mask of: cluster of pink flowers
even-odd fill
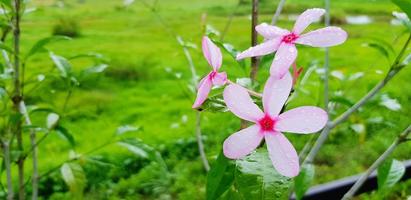
[[[252,47],[237,55],[237,59],[266,55],[277,51],[273,60],[270,70],[270,76],[266,82],[262,96],[263,111],[254,103],[246,89],[239,85],[231,83],[226,87],[223,93],[224,100],[229,110],[240,118],[254,124],[231,135],[224,141],[223,148],[224,155],[231,159],[241,159],[255,150],[264,138],[266,143],[270,158],[275,169],[284,176],[291,177],[298,175],[300,169],[298,155],[294,147],[281,132],[286,132],[302,134],[314,133],[322,129],[328,121],[328,114],[320,108],[312,106],[303,106],[280,113],[288,98],[293,86],[293,79],[289,71],[290,66],[295,62],[297,55],[296,43],[316,47],[328,47],[338,45],[344,42],[347,37],[347,33],[339,27],[326,27],[306,33],[302,33],[309,24],[319,20],[324,13],[324,9],[315,8],[306,10],[298,18],[292,31],[269,25],[264,23],[256,26],[256,31],[263,36],[265,40],[262,44]],[[204,56],[213,69],[208,75],[201,80],[198,89],[198,93],[193,108],[199,107],[206,99],[213,85],[225,85],[228,81],[226,72],[218,72],[222,62],[221,50],[208,38],[204,37],[202,43],[202,48]]]

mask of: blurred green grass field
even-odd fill
[[[110,169],[110,173],[121,173],[111,180],[98,180],[99,174],[90,174],[86,191],[88,200],[111,196],[107,199],[155,199],[169,197],[175,199],[203,199],[205,188],[205,175],[198,157],[194,129],[196,112],[190,108],[195,95],[187,95],[190,72],[181,47],[152,13],[138,1],[124,9],[122,1],[103,0],[67,1],[65,7],[58,7],[52,0],[33,0],[32,4],[37,10],[24,16],[22,27],[22,51],[26,52],[39,39],[51,36],[53,28],[61,19],[71,19],[79,23],[80,36],[70,41],[62,41],[49,46],[53,52],[65,56],[72,56],[80,53],[95,52],[103,54],[108,60],[109,67],[102,77],[90,78],[76,91],[68,105],[69,112],[63,119],[63,123],[73,134],[77,143],[75,151],[81,154],[106,142],[121,124],[140,127],[140,131],[130,135],[160,149],[170,169],[175,176],[167,189],[159,194],[151,190],[139,189],[146,180],[159,178],[150,175],[150,169],[143,166],[128,167],[139,161],[135,156],[115,145],[107,147],[96,153],[117,159],[130,157],[132,164]],[[386,149],[393,140],[410,122],[411,70],[407,67],[381,92],[398,100],[402,107],[399,111],[392,111],[380,105],[380,94],[343,124],[333,131],[317,158],[316,183],[322,183],[362,172]],[[331,10],[334,19],[343,19],[347,15],[370,15],[375,21],[365,25],[338,24],[350,34],[347,42],[331,49],[331,70],[348,77],[359,72],[365,73],[363,77],[354,81],[344,80],[331,76],[331,96],[337,98],[340,93],[345,102],[355,102],[382,78],[389,67],[389,63],[378,51],[363,45],[376,39],[391,43],[395,41],[394,48],[398,51],[405,38],[402,27],[390,25],[391,12],[398,9],[387,0],[340,0],[332,1]],[[206,14],[206,23],[220,31],[224,29],[229,16],[237,4],[236,0],[221,1],[217,0],[198,1],[178,0],[158,1],[156,12],[183,39],[200,47],[203,33],[202,18]],[[240,120],[228,113],[203,113],[202,127],[208,158],[212,161],[220,150],[224,139],[239,128]],[[240,50],[248,49],[250,41],[250,3],[239,7],[224,41],[233,45]],[[69,144],[53,133],[44,142],[39,151],[40,161],[40,171],[44,172],[68,158]],[[313,72],[304,88],[308,93],[299,93],[297,98],[289,104],[289,108],[301,105],[322,105],[322,85],[319,74]],[[46,81],[28,100],[28,105],[48,101],[56,111],[61,111],[66,92],[58,87],[51,92],[47,85],[57,84],[51,81]],[[318,68],[322,66],[324,54],[323,49],[300,47],[299,51],[298,64],[307,70],[313,61],[317,62]],[[37,56],[27,64],[28,77],[51,71],[53,65],[47,54]],[[283,15],[296,14],[310,7],[324,7],[321,0],[300,1],[291,0],[286,3]],[[223,68],[233,80],[248,76],[249,69],[242,69],[229,54],[224,53]],[[207,73],[209,69],[200,48],[190,49],[197,70],[200,75]],[[277,1],[263,0],[261,4],[260,22],[269,22],[275,10]],[[404,197],[411,194],[409,181],[389,192],[390,197]],[[400,160],[410,159],[411,146],[408,142],[397,149],[393,157]],[[287,134],[299,152],[311,136],[295,136]],[[67,188],[52,188],[52,198],[62,199]],[[261,84],[266,80],[268,67],[264,66],[259,72],[258,79]],[[282,17],[277,25],[290,29],[294,22]],[[80,70],[90,64],[83,60],[74,62],[75,70]],[[348,107],[339,101],[334,117]],[[357,132],[352,128],[353,123],[362,126],[364,130]],[[34,122],[44,125],[44,118],[38,116]],[[362,196],[362,198],[383,198],[376,194]],[[312,24],[308,29],[321,28],[323,24]],[[181,74],[181,78],[176,80],[175,73]]]

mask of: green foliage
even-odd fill
[[[86,180],[87,182],[86,176],[82,168],[79,164],[75,163],[64,163],[60,169],[62,177],[65,182],[69,187],[70,188],[70,192],[72,193],[74,198],[82,198],[83,194],[83,191],[86,185]]]
[[[399,161],[394,159],[390,159],[386,161],[378,168],[378,187],[380,190],[385,189],[392,187],[401,179],[405,172],[405,167],[402,162]]]
[[[69,37],[61,36],[54,36],[50,37],[44,38],[38,41],[32,46],[30,50],[26,55],[24,59],[24,61],[26,61],[32,56],[38,53],[46,52],[48,51],[45,46],[51,43],[56,42],[62,40],[70,40],[70,38]]]
[[[234,185],[241,196],[245,199],[258,199],[267,200],[280,199],[284,199],[288,198],[288,191],[292,184],[291,179],[283,176],[278,173],[273,167],[271,160],[269,158],[268,153],[264,150],[260,150],[255,152],[241,160],[236,161],[237,168],[235,174],[235,181]]]
[[[411,19],[411,2],[407,0],[392,0],[392,2],[398,6],[402,10],[406,13],[409,19]]]
[[[295,192],[297,200],[298,200],[302,199],[306,191],[308,190],[312,183],[314,179],[315,170],[315,166],[312,164],[305,164],[307,165],[303,165],[299,174],[294,180],[294,184]]]
[[[73,18],[65,17],[64,18],[60,18],[56,24],[54,25],[52,34],[54,35],[58,35],[72,37],[77,37],[81,35],[80,31],[80,27],[77,20]]]
[[[233,185],[234,177],[234,173],[235,167],[231,161],[225,157],[223,153],[221,152],[218,156],[216,161],[215,162],[211,167],[210,171],[209,171],[207,176],[206,195],[206,199],[208,200],[212,200],[217,199]]]

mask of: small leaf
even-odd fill
[[[411,61],[411,54],[408,54],[404,60],[403,59],[402,65],[404,66],[408,65]]]
[[[2,42],[0,42],[0,50],[3,50],[8,52],[11,53],[13,52],[13,49],[9,47]]]
[[[103,72],[108,66],[107,64],[99,64],[99,65],[91,67],[88,68],[82,71],[82,75],[85,76],[92,74],[95,74]]]
[[[25,57],[24,60],[26,60],[30,57],[37,53],[44,52],[48,50],[44,47],[48,44],[56,41],[63,40],[70,40],[71,38],[64,36],[51,36],[53,37],[48,37],[40,40],[36,42]]]
[[[71,66],[67,59],[61,56],[55,55],[54,53],[50,52],[50,56],[58,70],[60,71],[60,75],[64,78],[67,78],[71,72]]]
[[[260,150],[253,153],[244,158],[245,159],[237,160],[236,163],[237,169],[235,175],[235,182],[234,184],[239,192],[243,198],[241,199],[258,199],[262,200],[283,199],[287,199],[289,195],[289,189],[291,186],[291,179],[280,174],[275,170],[270,159],[269,160],[268,152]]]
[[[405,172],[405,168],[402,162],[401,162],[397,160],[390,160],[392,159],[385,161],[378,169],[377,180],[378,178],[378,188],[381,189],[389,188],[393,186],[401,179]]]
[[[64,163],[60,169],[62,177],[64,181],[68,186],[70,190],[70,192],[78,198],[81,198],[84,189],[86,185],[87,180],[84,172],[82,168],[79,164],[75,163]]]
[[[126,125],[118,127],[116,133],[117,135],[121,135],[128,132],[135,132],[140,130],[140,128],[138,127],[133,126],[129,125]]]
[[[366,43],[364,44],[365,46],[373,48],[377,50],[382,55],[388,59],[389,59],[390,55],[387,49],[382,45],[376,42],[369,42],[371,43]]]
[[[333,71],[329,74],[332,74],[330,75],[340,80],[344,80],[345,78],[344,74],[340,71],[336,70]]]
[[[138,156],[145,158],[149,158],[148,154],[145,150],[143,144],[144,146],[144,144],[140,142],[136,143],[137,142],[129,143],[131,142],[126,142],[122,141],[124,142],[118,142],[119,145],[124,147],[128,149],[131,152],[137,155]]]
[[[397,99],[390,98],[387,94],[383,94],[381,97],[381,101],[380,101],[379,105],[383,106],[393,111],[397,111],[401,109],[401,105],[398,101]]]
[[[75,140],[71,133],[65,128],[59,125],[55,128],[57,134],[62,138],[69,142],[71,146],[75,146]]]
[[[411,19],[411,1],[407,0],[392,0],[393,3],[397,5],[400,9],[406,13],[409,19]]]
[[[58,123],[59,119],[59,115],[55,113],[50,113],[49,115],[48,113],[46,126],[49,130],[54,129],[54,128]]]
[[[299,175],[294,179],[295,191],[297,200],[298,200],[302,199],[305,193],[309,188],[314,178],[315,170],[315,169],[314,165],[310,164],[305,164],[307,165],[303,165]]]
[[[232,186],[234,178],[234,171],[235,167],[230,161],[230,160],[225,157],[222,152],[221,152],[212,166],[207,176],[206,193],[206,199],[209,200],[213,200],[217,199],[226,191]]]
[[[393,15],[396,19],[397,20],[409,30],[411,31],[411,22],[410,20],[405,13],[399,12],[395,12],[395,11],[392,13]]]

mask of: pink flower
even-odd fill
[[[225,88],[223,95],[224,99],[229,110],[242,119],[255,123],[254,125],[234,133],[225,140],[223,146],[223,151],[225,156],[232,159],[239,159],[249,154],[256,149],[264,137],[268,149],[269,155],[273,165],[278,172],[284,176],[293,177],[299,173],[299,160],[296,151],[292,145],[281,132],[290,132],[304,134],[316,132],[322,129],[326,124],[328,117],[326,112],[320,108],[311,106],[305,106],[292,109],[283,113],[279,114],[288,97],[292,87],[292,78],[290,73],[286,73],[281,80],[274,77],[269,78],[264,88],[262,101],[264,109],[264,113],[254,103],[245,89],[239,85],[231,84]]]
[[[218,69],[221,67],[222,61],[222,55],[220,50],[208,37],[204,36],[202,42],[202,48],[203,54],[210,66],[212,66],[213,70],[199,82],[197,97],[194,104],[193,104],[192,108],[197,108],[202,105],[207,98],[210,91],[213,85],[224,85],[227,81],[227,76],[225,72],[218,73]]]
[[[268,25],[265,23],[256,26],[256,31],[265,38],[265,42],[256,46],[252,47],[237,55],[238,60],[248,57],[252,57],[266,55],[277,51],[275,57],[271,66],[270,73],[272,76],[281,77],[285,74],[291,65],[295,60],[297,56],[297,50],[295,44],[301,44],[316,47],[328,47],[338,45],[344,42],[347,37],[347,33],[339,27],[326,27],[303,34],[301,34],[307,26],[316,21],[318,21],[325,12],[325,9],[314,8],[312,9],[308,9],[299,16],[291,32],[287,30],[274,26]]]

